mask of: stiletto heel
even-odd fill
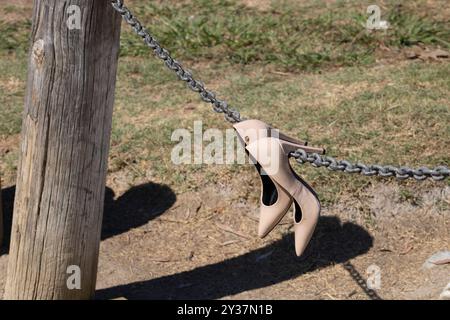
[[[286,192],[294,203],[294,219],[295,245],[296,253],[299,257],[303,253],[309,242],[316,226],[320,213],[320,203],[317,196],[310,186],[294,172],[289,162],[289,154],[298,148],[298,146],[289,142],[269,137],[264,137],[248,145],[246,148],[249,153],[261,166],[263,170],[267,173],[274,184],[277,185]]]

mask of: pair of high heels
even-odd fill
[[[295,249],[297,256],[302,255],[310,240],[319,218],[320,212],[320,202],[314,190],[301,178],[292,169],[289,162],[289,154],[298,149],[302,149],[308,152],[323,153],[325,149],[308,147],[306,143],[282,134],[265,123],[258,120],[246,120],[234,125],[237,135],[244,146],[248,155],[258,171],[262,181],[260,216],[258,234],[262,238],[268,235],[282,219],[294,203],[293,215],[295,238]]]

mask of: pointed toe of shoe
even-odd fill
[[[267,221],[261,220],[258,227],[258,237],[260,238],[264,238],[271,232],[274,227],[275,226]]]
[[[286,208],[280,208],[277,210],[264,210],[264,207],[263,207],[260,214],[260,217],[258,229],[258,235],[261,239],[262,238],[266,237],[275,227],[279,222],[285,214],[287,210]],[[288,203],[284,206],[288,207]]]
[[[316,219],[310,219],[314,221],[308,221],[310,222],[306,224],[304,220],[301,224],[297,224],[294,226],[295,236],[295,249],[297,256],[301,256],[303,254],[307,247],[312,237],[317,221]]]
[[[266,237],[280,222],[287,212],[291,206],[292,200],[288,194],[283,190],[277,187],[278,193],[278,201],[274,205],[268,206],[261,204],[260,212],[260,216],[258,228],[258,237],[262,238]]]
[[[302,256],[307,246],[307,243],[297,243],[296,241],[295,248],[296,256],[298,257]]]

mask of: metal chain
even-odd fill
[[[215,93],[205,88],[204,84],[194,78],[191,72],[184,69],[181,64],[170,55],[169,51],[162,47],[157,41],[142,25],[139,21],[124,4],[123,0],[112,0],[112,5],[116,11],[120,13],[123,18],[143,40],[147,46],[153,50],[156,56],[162,60],[168,68],[176,73],[179,79],[187,83],[188,87],[193,91],[198,93],[203,101],[211,103],[215,112],[224,114],[227,121],[234,123],[244,120],[238,111],[229,107],[226,101],[218,99]],[[309,163],[316,167],[325,167],[333,171],[341,171],[347,173],[358,173],[367,176],[394,177],[402,180],[410,178],[420,181],[430,178],[436,181],[444,180],[450,176],[450,171],[448,167],[442,166],[431,169],[424,167],[416,169],[412,169],[408,167],[400,167],[376,165],[367,165],[359,163],[355,164],[345,160],[337,160],[329,156],[324,156],[314,153],[308,153],[301,149],[290,154],[299,164]]]
[[[115,0],[111,2],[115,10],[119,12],[127,23],[132,27],[136,34],[140,36],[144,41],[146,45],[152,49],[157,57],[164,61],[167,67],[176,73],[179,79],[187,83],[188,87],[193,91],[198,93],[203,101],[213,104],[213,110],[218,113],[224,113],[226,120],[232,123],[234,123],[242,121],[240,114],[237,110],[230,108],[226,102],[217,98],[215,93],[205,88],[203,83],[195,79],[190,71],[185,70],[179,62],[172,58],[168,50],[162,47],[157,41],[142,25],[139,21],[124,4],[122,0]]]
[[[434,169],[430,169],[426,167],[421,167],[417,169],[412,169],[408,167],[402,167],[375,165],[368,165],[360,163],[354,163],[344,160],[339,161],[332,157],[328,156],[322,156],[316,153],[308,153],[301,149],[300,149],[290,154],[299,164],[309,163],[316,167],[325,167],[332,171],[339,171],[352,174],[361,174],[365,176],[395,177],[398,179],[403,180],[411,178],[420,181],[430,178],[436,181],[444,180],[450,176],[450,169],[444,166],[439,166]]]

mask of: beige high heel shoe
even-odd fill
[[[291,206],[293,201],[290,195],[267,175],[256,160],[249,155],[257,170],[261,178],[260,217],[258,231],[258,235],[262,238],[272,231],[284,216]],[[279,139],[290,143],[294,150],[300,148],[305,149],[309,152],[323,153],[324,149],[306,147],[306,143],[281,133],[267,124],[259,120],[246,120],[234,125],[238,137],[244,147],[262,138],[271,137]]]
[[[256,168],[261,179],[260,216],[258,231],[258,236],[262,238],[268,235],[280,221],[292,205],[292,199],[287,192],[272,181],[262,169],[260,164],[253,159],[251,159]],[[267,124],[258,120],[247,120],[242,122],[238,123],[233,126],[237,133],[237,135],[244,147],[262,138],[269,137],[273,134],[280,136],[279,133]],[[307,143],[282,135],[285,140],[290,141],[299,147],[306,145]]]
[[[278,190],[283,190],[282,193],[290,198],[290,201],[294,203],[294,214],[295,248],[297,256],[300,256],[306,248],[311,238],[316,226],[320,213],[320,203],[318,197],[309,185],[294,172],[289,163],[289,154],[299,148],[298,145],[279,139],[268,137],[264,137],[247,145],[246,149],[268,175]]]

